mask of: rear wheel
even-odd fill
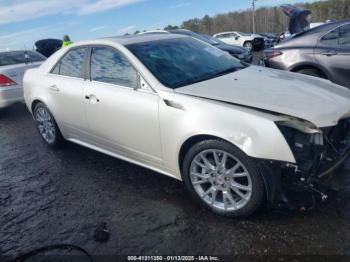
[[[226,216],[230,216],[245,217],[250,215],[258,209],[263,202],[264,196],[264,186],[263,181],[252,160],[236,147],[227,142],[219,140],[205,140],[193,146],[188,152],[185,157],[183,165],[183,178],[186,186],[193,196],[200,204],[218,214]]]
[[[250,52],[253,48],[252,42],[248,41],[249,42],[245,42],[243,46],[249,50]]]
[[[37,128],[41,136],[46,143],[50,146],[55,147],[60,146],[63,142],[64,140],[62,135],[50,111],[49,110],[43,103],[40,102],[36,104],[34,108],[33,113]]]
[[[295,72],[311,76],[323,78],[326,78],[322,72],[321,72],[317,69],[312,68],[308,68],[306,69],[302,69]]]

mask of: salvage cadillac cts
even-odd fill
[[[50,146],[57,146],[65,139],[151,169],[183,181],[195,199],[204,206],[219,214],[230,216],[248,216],[258,209],[264,202],[297,205],[309,198],[308,193],[316,192],[325,197],[318,187],[320,178],[340,165],[350,153],[349,127],[350,111],[350,91],[322,79],[252,66],[242,63],[226,53],[210,45],[190,37],[166,34],[109,38],[78,43],[58,51],[39,68],[26,71],[24,79],[24,93],[27,106],[32,113],[41,136]],[[292,191],[303,197],[302,201],[293,198]]]

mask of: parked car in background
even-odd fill
[[[278,38],[279,38],[277,34],[271,33],[260,33],[258,34],[264,38],[264,48],[269,48],[274,46],[279,40]]]
[[[124,160],[131,162],[183,181],[192,196],[200,204],[216,213],[227,216],[249,216],[265,202],[289,204],[293,207],[292,192],[308,200],[325,194],[320,193],[317,182],[344,161],[350,155],[350,91],[332,83],[311,77],[249,65],[234,58],[226,52],[191,37],[171,34],[154,34],[100,39],[76,43],[55,53],[41,67],[28,70],[24,77],[24,95],[27,107],[32,113],[40,135],[49,146],[58,146],[65,139]]]
[[[263,49],[264,47],[264,39],[263,37],[258,35],[233,31],[235,32],[224,32],[216,34],[212,37],[219,39],[227,44],[234,45],[242,46],[248,49],[249,50],[259,51]]]
[[[27,69],[38,67],[46,58],[40,54],[36,52],[32,51],[0,51],[0,108],[8,106],[14,103],[19,101],[23,101],[23,90],[22,81],[24,73]]]
[[[147,31],[143,31],[138,33],[138,35],[143,35],[158,34],[169,34],[169,32],[165,30],[149,30]]]
[[[51,56],[51,55],[62,47],[62,45],[63,41],[59,39],[43,39],[35,42],[36,50],[38,52],[47,57]]]
[[[340,85],[350,88],[350,19],[345,19],[320,25],[314,28],[298,33],[290,38],[280,43],[273,48],[264,51],[264,61],[266,66],[273,68],[291,71],[327,79]]]
[[[161,30],[145,31],[138,34],[142,35],[146,35],[165,34],[170,34],[170,33],[174,34],[190,36],[214,46],[222,50],[227,52],[236,58],[242,61],[249,63],[251,63],[253,58],[251,51],[239,46],[231,45],[229,45],[221,41],[220,40],[207,35],[199,34],[189,30],[185,29],[175,29],[173,30]]]
[[[229,45],[223,42],[216,38],[207,35],[199,34],[196,33],[192,31],[184,29],[177,29],[175,30],[169,30],[170,33],[184,35],[190,36],[203,41],[216,47],[222,50],[227,52],[231,55],[240,60],[249,63],[251,63],[253,58],[251,51],[239,46],[231,45]]]

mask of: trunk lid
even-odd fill
[[[310,19],[311,11],[306,9],[288,4],[280,6],[282,10],[290,19],[289,26],[289,30],[290,34],[297,34],[307,30],[310,29]]]
[[[40,66],[42,62],[35,62],[31,63],[23,64],[19,64],[4,66],[0,66],[0,74],[4,74],[5,75],[14,81],[20,86],[24,85],[23,84],[23,78],[24,74],[27,69],[34,68]]]

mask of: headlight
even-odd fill
[[[237,57],[240,59],[244,59],[245,58],[245,54],[243,53],[244,54],[239,54]]]
[[[299,120],[294,120],[290,121],[283,121],[275,122],[287,142],[301,170],[309,170],[313,166],[315,158],[319,158],[323,150],[323,135],[322,131],[318,129],[308,122]]]

